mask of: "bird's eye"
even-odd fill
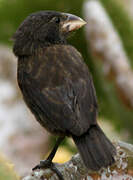
[[[60,23],[60,18],[58,17],[56,17],[55,20],[56,23]]]

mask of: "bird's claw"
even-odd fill
[[[63,176],[62,175],[58,169],[56,167],[54,163],[48,160],[42,160],[41,159],[40,164],[37,165],[32,169],[33,171],[37,169],[45,169],[49,168],[50,169],[54,172],[55,172],[59,179],[60,180],[64,180]]]

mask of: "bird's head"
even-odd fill
[[[71,14],[63,13],[52,11],[39,11],[41,12],[34,13],[28,16],[19,27],[13,37],[14,41],[14,46],[13,50],[14,52],[17,56],[26,55],[31,55],[36,48],[41,47],[48,46],[54,44],[65,44],[68,36],[71,32],[76,30],[86,24],[86,22],[79,17]]]

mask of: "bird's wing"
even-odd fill
[[[56,68],[59,60],[60,61],[62,69],[58,68],[53,72],[54,76],[50,72],[52,67],[50,66],[48,75],[45,74],[46,63],[45,66],[44,71],[41,72],[39,78],[35,79],[27,74],[27,78],[26,78],[25,82],[28,86],[27,91],[29,91],[29,95],[27,95],[32,97],[26,99],[31,99],[32,103],[35,107],[35,111],[40,112],[42,116],[44,114],[47,119],[53,123],[53,126],[57,127],[57,130],[68,132],[75,135],[80,135],[86,132],[90,126],[96,123],[97,106],[97,102],[94,88],[92,79],[85,64],[84,63],[80,54],[71,46],[66,49],[68,50],[64,49],[57,48],[56,55],[58,58],[55,63]],[[47,52],[44,57],[47,56],[47,60],[49,57],[49,53],[52,60],[52,56],[55,57],[55,54],[50,53],[50,49],[48,54]],[[47,77],[47,83],[43,81]],[[62,53],[64,57],[61,56]],[[43,78],[44,75],[44,79]]]

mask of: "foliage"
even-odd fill
[[[107,0],[109,1],[104,0],[100,0],[104,7],[108,13],[108,14],[113,22],[113,23],[119,34],[123,43],[125,49],[128,56],[129,56],[132,66],[133,66],[133,34],[133,22],[130,16],[127,12],[124,7],[124,5],[119,2],[115,0]]]
[[[14,171],[13,166],[13,165],[4,158],[2,154],[0,154],[0,180],[19,180],[19,178]]]

